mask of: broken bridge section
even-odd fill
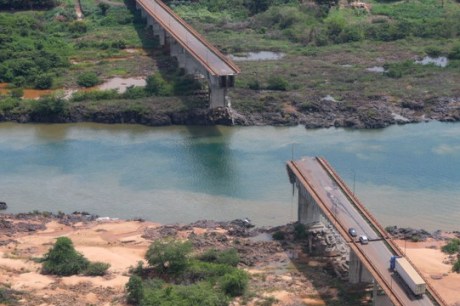
[[[147,19],[147,26],[151,26],[155,36],[159,36],[160,45],[169,47],[171,56],[176,57],[180,67],[185,69],[188,74],[198,75],[202,75],[207,79],[209,86],[209,90],[210,108],[223,107],[228,107],[227,91],[229,87],[233,87],[235,82],[235,76],[240,73],[240,69],[228,58],[212,45],[165,4],[160,0],[136,0],[136,7],[141,10],[142,17]]]

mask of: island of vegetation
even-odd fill
[[[250,52],[275,52],[277,59],[236,61],[242,70],[230,95],[232,109],[209,110],[205,84],[186,75],[159,45],[157,39],[148,31],[132,0],[121,1],[67,0],[1,0],[0,7],[0,120],[24,122],[66,122],[89,121],[113,123],[138,123],[150,125],[187,124],[295,125],[303,124],[310,128],[325,127],[377,128],[396,123],[417,122],[427,120],[458,121],[460,100],[458,82],[460,78],[460,3],[456,0],[431,0],[350,2],[333,0],[310,0],[166,1],[174,10],[226,54],[244,58]],[[113,89],[104,90],[93,87],[115,77],[123,78],[138,77],[146,80],[146,87],[129,86],[123,93]],[[49,90],[50,95],[30,100],[29,89]]]

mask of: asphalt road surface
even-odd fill
[[[174,37],[184,48],[188,49],[193,56],[197,57],[209,67],[213,75],[233,75],[237,73],[236,71],[209,48],[203,38],[198,38],[194,35],[182,24],[164,8],[154,0],[137,0],[140,5],[146,8],[148,14],[152,14],[153,18],[163,24],[164,29]]]
[[[294,163],[302,174],[314,188],[318,195],[345,229],[355,228],[357,232],[358,237],[344,237],[348,242],[352,239],[357,240],[360,235],[366,235],[370,240],[367,245],[357,244],[358,248],[362,250],[364,254],[374,266],[380,275],[390,286],[393,292],[404,305],[434,305],[429,298],[425,294],[420,298],[414,296],[410,290],[401,279],[389,271],[389,264],[390,258],[393,254],[388,248],[382,240],[377,240],[380,238],[345,195],[340,188],[332,179],[315,158],[308,157]]]

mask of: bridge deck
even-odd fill
[[[380,231],[381,226],[374,220],[365,216],[370,212],[360,210],[354,200],[354,196],[350,196],[349,192],[336,177],[325,161],[319,158],[303,158],[302,160],[289,162],[288,167],[295,175],[299,183],[315,198],[326,217],[328,217],[362,262],[396,305],[435,305],[426,294],[421,298],[414,297],[400,280],[396,278],[389,270],[389,258],[396,253],[391,247],[391,241],[387,241]],[[370,240],[369,244],[363,245],[350,238],[346,230],[351,227],[355,228],[359,235],[367,235]],[[429,288],[429,292],[436,297],[436,293]]]
[[[154,18],[157,23],[185,49],[214,76],[222,76],[235,75],[241,72],[235,64],[212,45],[166,5],[160,0],[137,0],[138,5],[144,9],[150,16]]]

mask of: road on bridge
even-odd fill
[[[389,264],[390,258],[393,254],[375,230],[370,225],[350,201],[341,189],[315,158],[304,158],[300,161],[293,162],[302,175],[310,184],[323,202],[342,226],[347,229],[352,227],[356,229],[358,237],[353,238],[350,236],[344,237],[346,241],[352,243],[352,239],[357,240],[360,235],[366,235],[370,240],[366,246],[356,242],[356,246],[361,250],[364,255],[374,266],[378,273],[385,281],[390,286],[391,290],[404,306],[414,305],[434,305],[427,295],[425,294],[420,298],[415,297],[410,291],[404,283],[389,270]]]
[[[146,12],[152,16],[161,27],[187,50],[196,59],[209,70],[211,74],[219,76],[234,75],[240,72],[239,68],[234,63],[208,42],[188,24],[186,23],[165,4],[160,1],[154,0],[137,0],[138,5],[144,8]]]

